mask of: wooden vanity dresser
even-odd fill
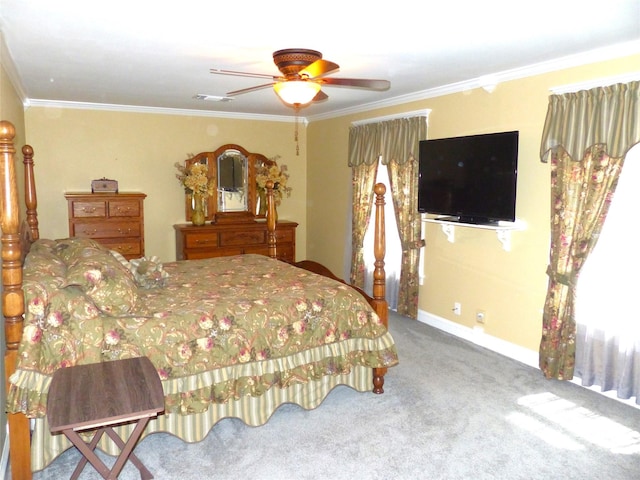
[[[72,192],[64,194],[68,204],[69,236],[86,237],[92,238],[111,249],[119,252],[127,259],[139,258],[145,256],[144,229],[144,213],[143,202],[146,196],[144,193],[77,193]]]
[[[202,152],[184,161],[187,170],[195,163],[206,165],[208,178],[216,185],[216,194],[208,198],[205,218],[206,224],[197,226],[190,223],[183,223],[174,225],[176,241],[176,260],[200,259],[245,254],[256,254],[269,255],[269,248],[265,212],[260,213],[257,176],[270,167],[277,166],[276,161],[258,153],[253,153],[236,144],[226,144],[211,152]],[[281,220],[277,222],[275,234],[277,247],[276,254],[278,259],[288,262],[295,262],[295,242],[297,222]],[[192,212],[192,199],[190,195],[185,195],[185,219],[190,220]]]
[[[193,226],[189,224],[180,224],[174,225],[176,236],[176,260],[208,258],[251,253],[268,255],[267,226],[265,221],[257,221],[255,222],[209,224],[202,226]],[[277,223],[276,231],[277,251],[277,258],[289,262],[295,262],[295,230],[298,224],[291,221],[282,220]]]

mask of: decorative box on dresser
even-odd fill
[[[194,226],[190,224],[180,224],[174,225],[176,236],[176,260],[199,259],[252,253],[257,254],[268,255],[267,226],[265,221],[253,221],[255,222],[221,223],[208,224],[201,226]],[[277,257],[281,260],[289,262],[295,262],[295,230],[298,224],[291,221],[281,220],[277,222],[276,235]]]
[[[125,258],[130,259],[142,257],[145,253],[144,232],[144,208],[143,204],[146,194],[142,193],[127,192],[117,193],[82,193],[72,192],[64,194],[68,204],[69,235],[72,236],[92,238],[111,249],[120,252]]]

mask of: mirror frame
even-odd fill
[[[218,211],[218,195],[216,194],[207,198],[205,215],[206,221],[213,223],[236,222],[250,222],[255,221],[257,204],[256,173],[255,167],[258,162],[265,164],[273,163],[268,158],[261,154],[249,152],[238,144],[226,144],[211,152],[202,152],[186,160],[184,165],[188,168],[193,164],[199,162],[206,162],[208,169],[208,176],[217,186],[218,182],[218,175],[217,168],[218,158],[227,150],[231,150],[238,151],[247,158],[247,210],[243,211],[236,211],[228,212]],[[185,193],[185,216],[186,220],[190,220],[193,211],[191,195]]]

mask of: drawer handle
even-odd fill
[[[97,230],[95,229],[91,230],[84,230],[84,233],[89,236],[95,236],[97,234]]]
[[[131,228],[128,228],[126,231],[120,228],[119,227],[117,231],[122,235],[130,235],[131,233]]]
[[[116,249],[122,253],[127,252],[131,250],[132,250],[132,246],[129,245],[125,246],[120,246]]]
[[[207,244],[211,242],[213,240],[207,239],[197,239],[196,242],[196,244]]]
[[[86,213],[94,213],[96,212],[96,208],[94,207],[83,207],[83,212]]]
[[[130,207],[123,208],[121,207],[117,207],[117,211],[120,212],[124,212],[128,213],[132,211],[133,209]]]

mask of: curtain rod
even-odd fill
[[[419,116],[424,116],[428,119],[431,109],[426,109],[424,110],[420,110],[389,115],[351,122],[351,126],[357,126],[370,123],[374,123],[391,120],[402,118],[407,118]]]

